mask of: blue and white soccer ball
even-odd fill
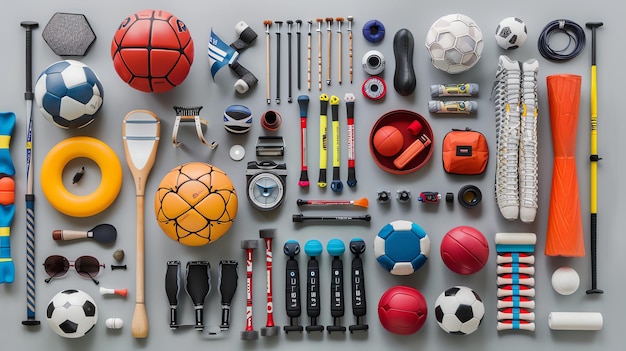
[[[455,286],[446,290],[440,294],[435,303],[435,315],[438,325],[446,332],[452,334],[465,335],[470,334],[477,330],[481,323],[485,312],[484,305],[479,295],[471,288],[464,286]]]
[[[92,297],[84,291],[75,289],[67,289],[58,293],[52,298],[47,307],[46,315],[48,323],[54,332],[63,337],[68,338],[78,338],[83,336],[89,332],[96,324],[98,317],[96,304]]]
[[[103,102],[103,88],[101,82],[93,70],[85,64],[75,60],[63,60],[55,63],[46,68],[40,75],[35,86],[35,100],[38,107],[45,118],[61,128],[72,129],[84,127],[93,121]]]
[[[379,232],[374,240],[374,251],[376,259],[386,270],[395,275],[409,275],[413,273],[423,266],[427,260],[430,254],[430,240],[425,231],[418,225],[410,221],[404,220],[396,220],[384,226]]]

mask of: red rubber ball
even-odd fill
[[[378,304],[378,315],[382,326],[388,331],[395,334],[404,335],[412,334],[418,331],[424,324],[427,318],[427,304],[426,300],[419,290],[406,286],[393,286],[386,291],[381,297]]]
[[[467,275],[475,273],[481,270],[486,263],[489,257],[489,246],[487,241],[483,234],[478,230],[469,226],[458,226],[450,230],[443,238],[440,247],[440,251],[442,259],[445,264],[449,269],[458,274]]]
[[[375,132],[373,139],[373,143],[375,150],[383,156],[388,157],[394,156],[396,154],[402,149],[404,142],[404,138],[400,130],[393,126],[384,126]]]
[[[159,93],[168,91],[179,85],[184,81],[188,74],[194,58],[194,47],[190,32],[184,22],[169,12],[161,10],[142,10],[128,17],[122,21],[115,33],[111,43],[111,55],[116,72],[122,80],[135,89],[145,92],[154,92]]]

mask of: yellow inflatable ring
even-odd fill
[[[48,153],[42,164],[40,179],[43,193],[52,206],[60,212],[70,216],[79,217],[87,217],[100,213],[113,203],[120,191],[122,182],[122,167],[116,154],[107,144],[95,138],[82,136],[65,139],[53,147]],[[62,177],[65,166],[72,160],[80,157],[90,159],[99,166],[101,174],[101,182],[95,191],[90,194],[82,196],[75,195],[69,192],[64,185]]]

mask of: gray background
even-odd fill
[[[621,114],[622,20],[615,1],[526,2],[520,3],[450,1],[421,4],[413,1],[307,2],[280,1],[219,3],[196,1],[22,1],[5,10],[5,20],[0,22],[3,56],[0,109],[17,112],[18,120],[11,148],[17,172],[16,215],[11,243],[16,267],[16,282],[0,287],[0,334],[6,346],[33,349],[92,349],[97,350],[221,348],[316,349],[320,347],[419,349],[523,350],[528,348],[561,350],[616,349],[621,342],[622,284],[618,258],[625,244],[620,217],[624,212],[620,138],[624,124]],[[86,57],[81,59],[99,74],[105,89],[105,102],[96,122],[81,130],[66,131],[52,126],[35,110],[35,175],[39,180],[41,163],[50,147],[71,136],[88,135],[101,139],[116,151],[124,169],[124,182],[119,196],[110,208],[91,218],[69,218],[51,207],[36,184],[37,280],[37,316],[42,322],[41,328],[29,329],[19,323],[25,318],[24,141],[24,32],[18,22],[35,19],[41,26],[34,34],[34,75],[58,59],[41,38],[43,27],[55,11],[86,14],[98,38]],[[347,34],[344,38],[344,85],[324,86],[324,93],[342,96],[350,91],[356,94],[357,187],[336,195],[313,184],[307,192],[299,188],[299,129],[297,104],[287,104],[287,69],[283,65],[282,104],[265,105],[265,42],[263,20],[310,19],[354,15],[354,84],[347,84]],[[274,247],[275,320],[279,327],[288,323],[284,310],[282,243],[291,238],[303,244],[314,237],[325,243],[335,236],[347,242],[357,235],[368,243],[365,261],[369,332],[365,334],[292,334],[250,342],[240,341],[239,332],[245,328],[245,262],[240,240],[257,238],[260,228],[279,228]],[[588,21],[605,21],[598,33],[599,153],[603,159],[599,168],[599,286],[606,294],[588,297],[584,292],[590,285],[589,257],[574,259],[543,256],[551,177],[552,153],[545,76],[558,73],[575,73],[583,77],[576,153],[585,234],[588,238],[589,71],[590,63],[590,35],[584,54],[567,63],[553,63],[541,58],[535,45],[539,34],[548,22],[563,17],[584,25]],[[500,217],[492,195],[495,169],[495,129],[493,109],[489,95],[501,51],[492,35],[499,20],[512,15],[524,19],[529,29],[528,43],[519,50],[506,53],[520,61],[536,57],[540,62],[539,87],[540,209],[534,224],[509,223]],[[154,190],[165,172],[187,161],[209,162],[229,173],[240,196],[238,219],[225,237],[207,247],[184,247],[168,239],[157,226],[152,209]],[[130,14],[145,8],[166,9],[185,21],[195,41],[195,61],[186,82],[174,90],[160,95],[137,92],[123,83],[114,72],[110,57],[110,41],[119,23]],[[216,268],[220,259],[240,260],[239,288],[233,302],[231,333],[218,340],[205,340],[193,330],[173,332],[168,329],[168,308],[163,284],[166,260],[188,261],[202,258],[211,261],[214,289],[206,302],[206,323],[219,324],[219,295],[216,288]],[[162,121],[162,140],[148,184],[146,199],[146,298],[151,332],[146,340],[133,340],[129,327],[134,306],[135,218],[134,184],[124,160],[120,126],[125,113],[135,109],[152,109]],[[497,333],[496,328],[496,302],[494,236],[496,232],[537,232],[536,333]],[[426,167],[409,175],[392,175],[376,167],[368,152],[367,142],[371,127],[381,114],[394,109],[409,109],[428,117],[435,134],[435,153]],[[263,213],[252,209],[245,197],[245,164],[254,158],[256,137],[264,134],[258,117],[269,108],[281,112],[284,121],[279,133],[285,137],[287,145],[285,158],[289,171],[286,202],[278,211]],[[423,43],[428,27],[442,15],[461,12],[475,19],[486,38],[482,58],[472,70],[454,77],[435,70],[429,62]],[[371,242],[381,226],[396,219],[408,219],[421,225],[432,238],[432,256],[424,268],[409,277],[396,277],[385,272],[375,261]],[[240,62],[260,78],[259,86],[242,98],[232,88],[235,78],[224,68],[212,83],[205,51],[211,28],[227,43],[235,41],[234,24],[243,19],[260,35],[254,46],[241,55]],[[45,323],[45,307],[53,295],[66,288],[82,288],[97,300],[101,319],[90,335],[78,340],[60,339]],[[388,333],[379,324],[376,312],[377,300],[390,285],[406,284],[421,289],[431,307],[426,325],[413,336],[399,336]],[[459,284],[473,287],[485,300],[486,316],[479,330],[466,338],[445,334],[435,323],[432,305],[443,289]],[[442,169],[440,147],[442,138],[448,130],[467,126],[482,131],[488,139],[493,154],[483,177],[447,176]],[[110,255],[117,247],[125,249],[129,271],[106,271],[100,277],[102,287],[129,288],[128,299],[100,297],[96,286],[72,273],[47,285],[41,263],[49,254],[62,254],[71,259],[90,253],[108,265],[114,262]],[[460,276],[448,270],[438,255],[440,241],[444,233],[456,225],[473,225],[487,235],[492,253],[486,268],[473,276]],[[348,199],[369,198],[371,225],[293,225],[290,219],[299,198]],[[475,82],[480,83],[479,114],[472,117],[440,117],[427,114],[430,83]],[[402,27],[411,30],[416,42],[414,61],[418,82],[415,94],[404,98],[393,92],[393,34]],[[204,105],[201,116],[211,122],[205,138],[221,143],[211,152],[196,140],[191,126],[183,126],[180,135],[185,147],[175,150],[169,142],[174,119],[173,105]],[[387,59],[388,96],[380,102],[368,101],[359,94],[365,74],[358,66],[364,53],[373,49],[381,50]],[[600,311],[604,316],[605,328],[598,332],[556,332],[548,330],[547,317],[550,311]],[[94,242],[60,244],[50,239],[53,228],[88,229],[104,221],[117,226],[119,236],[114,246],[102,246]],[[418,204],[419,191],[456,192],[463,184],[474,183],[483,190],[483,203],[471,212],[458,206]],[[313,34],[313,91],[294,90],[294,95],[309,94],[312,102],[309,112],[309,162],[311,180],[317,180],[317,140],[316,39]],[[221,126],[221,114],[230,104],[244,104],[253,111],[255,123],[249,135],[230,136]],[[254,325],[256,330],[265,325],[265,273],[262,250],[256,252],[254,270]],[[573,296],[561,297],[549,286],[552,272],[562,265],[574,266],[581,276],[581,287]],[[393,192],[404,187],[413,193],[411,204],[376,204],[376,191],[384,187]],[[376,18],[386,25],[387,35],[379,45],[366,42],[360,32],[365,21]],[[84,159],[67,166],[69,180],[79,165],[88,164],[88,172],[78,191],[88,193],[98,184],[97,168]],[[243,143],[247,153],[244,161],[236,162],[227,157],[230,145]],[[191,301],[181,294],[180,322],[192,323]],[[127,325],[120,331],[106,330],[104,320],[109,317],[122,317]],[[331,324],[328,300],[324,300],[320,324]],[[322,278],[328,278],[330,259],[326,253],[321,256]],[[345,182],[347,151],[342,148],[342,178]],[[345,116],[342,103],[342,138],[346,137]],[[342,323],[353,324],[350,307]],[[283,28],[283,63],[287,53],[286,36]],[[275,34],[272,28],[272,60],[275,56]],[[302,273],[307,260],[301,254],[300,261]],[[311,214],[329,214],[324,210],[311,210]],[[347,265],[353,256],[346,253],[343,260]],[[323,279],[322,292],[326,292],[329,284]],[[336,58],[332,69],[336,78]],[[301,41],[306,49],[306,34]]]

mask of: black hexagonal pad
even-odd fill
[[[85,15],[81,14],[67,13],[56,12],[52,17],[47,24],[42,34],[43,38],[54,53],[60,56],[85,56],[95,40],[96,36],[89,23]]]

